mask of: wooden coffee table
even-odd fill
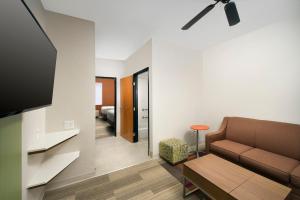
[[[184,163],[183,167],[184,185],[183,183],[184,191],[184,197],[199,189],[209,197],[212,199],[223,200],[234,200],[238,199],[245,200],[285,200],[291,190],[290,188],[266,178],[246,169],[212,154],[207,155]],[[187,191],[186,184],[189,180],[193,185],[197,187],[195,190]]]

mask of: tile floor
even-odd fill
[[[107,174],[111,172],[126,168],[135,165],[142,163],[151,159],[148,155],[148,140],[142,140],[137,143],[131,143],[121,137],[104,137],[106,138],[96,139],[96,176]]]

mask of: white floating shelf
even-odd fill
[[[45,151],[61,143],[78,134],[79,134],[80,130],[81,129],[71,129],[73,130],[68,130],[57,132],[42,134],[34,140],[29,142],[31,143],[30,144],[27,151],[30,153]]]
[[[47,183],[62,171],[69,165],[79,157],[80,153],[81,152],[78,151],[74,152],[56,155],[44,161],[39,168],[27,185],[27,188],[31,188],[47,184]]]

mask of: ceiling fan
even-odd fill
[[[229,25],[232,26],[238,24],[240,21],[239,15],[235,4],[233,1],[227,0],[214,0],[217,1],[213,4],[211,4],[208,6],[192,19],[185,25],[182,28],[182,30],[187,30],[197,22],[209,12],[215,7],[215,5],[221,2],[226,5],[225,6],[224,9],[226,14]]]

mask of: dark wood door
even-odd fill
[[[122,78],[120,82],[121,96],[121,136],[127,140],[131,142],[133,142],[134,137],[133,126],[133,76],[129,76],[129,77]]]

